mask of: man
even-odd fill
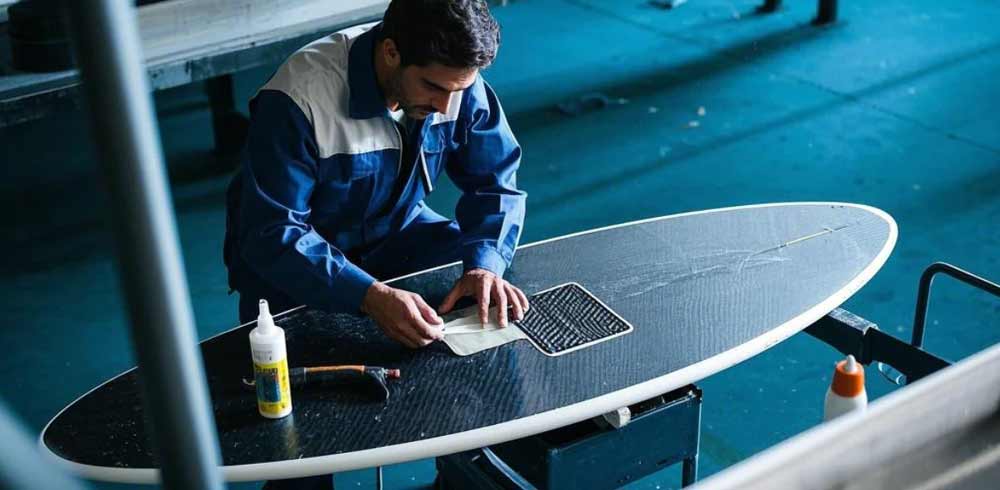
[[[529,304],[523,292],[502,279],[521,235],[526,195],[515,186],[521,154],[497,98],[478,73],[493,62],[499,43],[499,28],[483,0],[393,0],[387,8],[382,23],[370,29],[353,28],[316,40],[293,54],[251,100],[251,123],[241,168],[227,192],[227,230],[224,254],[232,288],[240,292],[240,322],[256,318],[258,299],[267,299],[275,312],[303,304],[329,311],[362,312],[372,316],[387,336],[410,348],[422,347],[442,337],[438,312],[447,313],[462,296],[476,296],[481,321],[486,324],[489,305],[497,306],[497,322],[506,326],[509,308],[514,319],[521,319]],[[382,280],[458,260],[464,263],[464,272],[437,312],[417,294],[389,287]],[[447,220],[422,202],[444,171],[463,193],[456,206],[457,221]],[[294,488],[305,488],[310,482],[298,479]],[[329,477],[319,487],[329,488]]]
[[[382,23],[368,30],[351,29],[317,40],[292,55],[251,101],[251,125],[241,171],[229,186],[226,258],[232,288],[240,292],[240,321],[253,320],[260,297],[270,301],[274,312],[302,304],[333,311],[361,311],[371,316],[388,336],[409,347],[421,347],[441,337],[438,314],[418,295],[386,286],[382,280],[456,260],[462,260],[465,272],[439,309],[448,312],[461,296],[474,295],[480,306],[480,318],[485,324],[488,306],[497,305],[498,322],[505,326],[509,308],[518,320],[528,306],[525,294],[502,279],[519,239],[523,223],[525,193],[515,188],[520,152],[495,94],[478,73],[493,61],[499,44],[499,29],[483,0],[395,0],[389,4]],[[444,170],[463,193],[456,206],[457,223],[440,216],[422,202]]]

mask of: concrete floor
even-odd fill
[[[894,334],[908,339],[919,273],[932,261],[945,260],[993,279],[1000,279],[1000,116],[1000,4],[987,0],[855,0],[841,2],[841,22],[821,29],[808,26],[815,2],[788,0],[783,11],[767,16],[753,15],[754,1],[697,0],[667,12],[638,0],[519,0],[495,11],[505,31],[499,60],[485,75],[499,92],[525,155],[518,182],[530,193],[525,243],[602,225],[691,210],[773,201],[836,200],[872,204],[892,214],[900,226],[899,244],[883,270],[845,306]],[[0,199],[12,220],[5,220],[0,283],[6,326],[0,329],[0,343],[10,346],[0,365],[7,381],[0,386],[0,396],[35,433],[61,408],[94,385],[134,365],[116,276],[107,203],[83,115],[69,111],[0,131],[6,176],[0,184]],[[705,477],[817,424],[836,352],[801,333],[751,360],[701,382],[705,395],[700,474]],[[178,223],[200,337],[230,328],[236,320],[236,298],[228,296],[220,254],[224,220],[222,192],[229,175],[212,163],[210,121],[201,87],[191,86],[156,94],[162,137],[171,172]],[[935,288],[926,347],[946,357],[958,360],[1000,340],[1000,302],[943,280]],[[425,488],[433,479],[432,460],[388,467],[387,488]],[[611,100],[610,106],[573,117],[554,111],[554,105],[596,92]],[[629,485],[630,489],[676,488],[680,469],[671,468]],[[244,101],[270,72],[266,69],[240,75],[237,90]],[[338,474],[340,488],[370,485],[372,471]],[[430,200],[439,211],[449,213],[457,194],[443,185]],[[870,368],[867,388],[874,399],[894,389]]]

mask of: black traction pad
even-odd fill
[[[534,345],[546,355],[557,356],[632,332],[633,326],[626,321],[578,283],[567,283],[535,294],[531,297],[528,311],[523,320],[513,323],[520,328]]]

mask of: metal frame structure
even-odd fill
[[[864,364],[879,362],[879,370],[897,384],[912,383],[951,365],[951,363],[923,349],[926,317],[928,309],[932,282],[936,276],[944,274],[974,288],[1000,298],[1000,285],[947,263],[937,262],[929,266],[922,274],[919,282],[912,336],[909,344],[878,329],[877,325],[842,309],[837,309],[805,330],[809,334],[836,348],[843,353],[853,355]],[[902,375],[888,375],[884,363]]]
[[[806,329],[805,332],[830,345],[846,355],[850,354],[863,364],[884,363],[899,371],[910,381],[916,381],[950,365],[951,363],[935,355],[879,330],[877,325],[848,311],[838,308]],[[891,381],[901,384],[899,377],[894,377]],[[884,367],[879,370],[888,373]]]
[[[968,285],[1000,298],[1000,285],[947,263],[937,262],[927,268],[920,278],[911,345],[921,349],[923,342],[927,310],[928,310],[931,287],[934,277],[940,274],[945,274]]]

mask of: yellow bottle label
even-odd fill
[[[287,410],[291,405],[290,386],[287,359],[272,363],[254,363],[255,380],[258,406],[262,414],[278,415]]]

